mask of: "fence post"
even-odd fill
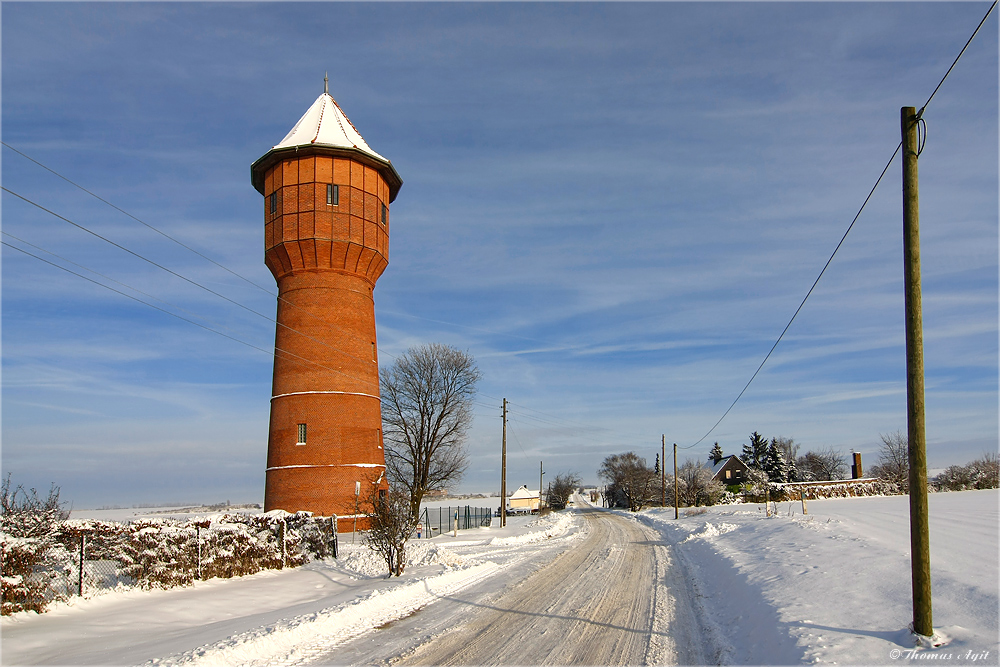
[[[200,532],[201,528],[200,524],[196,524],[197,555],[197,576],[198,580],[202,580],[202,548],[200,536]]]
[[[338,559],[338,519],[335,513],[331,518],[331,523],[333,535],[333,555],[334,559]]]
[[[284,569],[285,565],[286,555],[286,523],[284,519],[282,519],[279,528],[279,533],[281,545],[281,564],[280,569]]]
[[[457,537],[458,528],[459,520],[459,510],[457,507],[454,513],[454,537],[458,538]]]
[[[80,534],[80,549],[79,568],[79,572],[78,595],[82,597],[83,596],[84,582],[84,564],[85,552],[86,534],[82,531]]]

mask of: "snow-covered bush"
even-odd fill
[[[1000,457],[995,453],[990,452],[985,454],[980,458],[964,466],[950,466],[942,473],[937,476],[932,482],[935,489],[941,491],[951,491],[981,489],[990,489],[1000,487]]]
[[[52,486],[46,499],[40,498],[35,489],[25,490],[20,484],[12,488],[10,474],[4,479],[0,493],[0,555],[2,566],[2,598],[0,613],[7,615],[22,610],[42,611],[52,597],[48,592],[50,580],[60,575],[67,561],[67,554],[56,539],[60,522],[68,516],[59,500],[59,487]]]
[[[330,555],[332,532],[329,519],[313,517],[307,512],[291,514],[279,510],[262,515],[230,513],[208,519],[185,521],[146,518],[127,523],[90,520],[68,520],[58,501],[58,489],[54,488],[47,500],[40,500],[34,490],[10,489],[9,477],[3,488],[3,516],[0,534],[3,562],[3,614],[28,609],[42,611],[47,603],[74,594],[80,587],[80,548],[84,543],[83,591],[127,585],[150,589],[189,585],[198,578],[228,578],[286,566],[295,566]]]

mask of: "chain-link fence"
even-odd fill
[[[311,559],[335,555],[335,527],[330,519],[301,513],[276,515],[229,514],[202,520],[141,519],[128,523],[87,520],[61,521],[45,539],[48,547],[27,552],[33,543],[2,534],[4,561],[3,594],[4,614],[26,609],[42,610],[49,602],[121,586],[164,588],[187,585],[196,580],[217,577],[226,578],[302,564]],[[13,564],[19,559],[23,562],[18,575]]]
[[[474,508],[470,506],[463,507],[448,507],[424,508],[418,528],[418,536],[422,538],[430,538],[456,529],[463,530],[478,527],[490,527],[493,516],[492,510],[488,508]]]

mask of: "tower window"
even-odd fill
[[[339,206],[339,186],[334,184],[327,184],[327,205]]]
[[[270,214],[272,215],[276,214],[277,210],[277,191],[270,193],[269,199],[270,209]]]
[[[383,203],[381,206],[381,222],[384,226],[386,224],[387,216],[387,209],[386,207]]]
[[[304,423],[299,423],[297,430],[297,445],[305,445],[307,438],[307,425]]]

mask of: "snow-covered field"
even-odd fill
[[[906,626],[911,618],[907,497],[903,496],[810,501],[805,517],[798,502],[779,504],[777,513],[768,518],[758,505],[733,505],[683,511],[678,521],[670,509],[621,514],[640,522],[669,547],[672,564],[685,578],[699,618],[699,639],[722,664],[887,664],[929,661],[952,664],[998,664],[998,535],[1000,494],[996,490],[932,494],[930,498],[934,620],[944,645],[916,650]],[[299,569],[264,572],[239,579],[199,582],[193,587],[173,590],[116,592],[53,607],[48,614],[23,613],[2,620],[2,660],[4,664],[303,664],[341,644],[366,635],[423,607],[462,620],[461,611],[442,598],[488,579],[513,586],[531,565],[575,544],[584,523],[577,512],[568,511],[542,518],[512,517],[507,528],[475,529],[410,543],[410,563],[402,578],[382,578],[383,565],[364,547],[342,534],[340,561],[315,562]],[[670,576],[652,585],[663,587]]]
[[[692,581],[705,631],[720,648],[720,662],[742,664],[793,664],[800,663],[893,664],[917,661],[956,664],[998,664],[998,566],[1000,511],[998,490],[930,494],[930,514],[933,620],[945,643],[940,648],[915,650],[907,627],[912,618],[909,548],[908,496],[811,500],[803,517],[800,502],[778,504],[778,512],[768,518],[760,505],[715,506],[706,510],[684,510],[675,522],[673,509],[644,511],[639,518],[663,534]]]

